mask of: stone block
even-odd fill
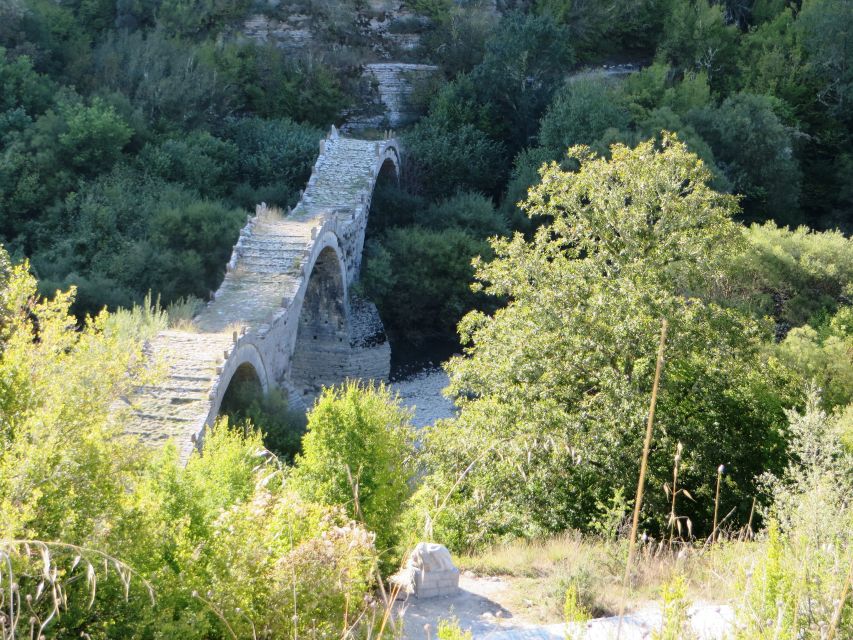
[[[459,571],[453,564],[449,552],[444,546],[430,543],[420,543],[415,548],[409,558],[405,568],[394,577],[393,581],[400,585],[401,591],[421,599],[454,594],[458,591],[459,577]]]

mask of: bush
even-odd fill
[[[763,225],[753,225],[744,231],[750,249],[736,255],[731,270],[735,291],[733,297],[745,299],[753,313],[772,316],[783,329],[808,323],[819,324],[822,315],[834,313],[840,303],[853,297],[853,241],[839,232],[814,232],[803,226],[794,230],[768,222]]]
[[[605,78],[590,77],[570,81],[558,93],[542,119],[538,135],[539,144],[553,150],[558,150],[562,154],[571,146],[577,144],[586,144],[591,145],[601,139],[610,128],[619,132],[628,131],[630,116],[621,94],[611,82]]]
[[[155,144],[150,144],[144,147],[137,158],[141,169],[165,180],[179,183],[197,192],[204,198],[222,198],[228,195],[236,181],[238,157],[238,149],[234,143],[220,139],[203,130],[198,130],[181,137],[171,136]]]
[[[407,151],[407,178],[412,184],[414,191],[430,199],[446,196],[460,189],[467,189],[494,195],[504,173],[503,162],[504,149],[502,144],[494,141],[473,125],[465,125],[452,129],[447,129],[442,122],[427,117],[414,126],[411,131],[403,136],[403,142]]]
[[[59,292],[53,300],[39,300],[25,266],[12,267],[0,250],[0,410],[5,418],[0,426],[0,538],[62,541],[31,548],[50,550],[52,575],[65,593],[60,613],[45,630],[52,637],[147,637],[220,638],[233,633],[252,638],[253,628],[268,629],[272,638],[337,633],[349,614],[351,622],[370,609],[376,555],[371,535],[337,508],[304,502],[285,486],[282,469],[264,458],[260,433],[230,430],[224,422],[206,432],[202,454],[194,453],[184,467],[172,443],[156,452],[121,433],[115,407],[135,387],[157,382],[142,353],[143,340],[166,327],[164,314],[146,309],[99,315],[79,330],[69,312],[72,294]],[[12,552],[20,593],[33,595],[31,614],[45,620],[52,604],[44,589],[44,557],[22,549]],[[157,596],[153,605],[143,579]],[[9,553],[9,544],[2,544],[0,554]],[[4,559],[3,578],[9,577]]]
[[[847,405],[853,402],[853,360],[850,356],[853,352],[853,307],[844,306],[829,321],[815,328],[808,325],[791,330],[778,348],[779,358],[793,370],[800,372],[804,377],[811,380],[821,389],[824,406],[829,410]]]
[[[430,206],[417,220],[421,225],[435,230],[450,229],[457,229],[465,231],[475,238],[484,238],[497,235],[506,235],[508,231],[506,222],[496,210],[491,200],[477,193],[463,191]]]
[[[390,556],[399,538],[398,519],[410,494],[409,483],[413,473],[412,459],[413,449],[410,416],[384,386],[375,387],[355,382],[349,382],[339,389],[325,389],[308,416],[307,432],[303,440],[303,453],[298,457],[288,482],[305,499],[323,504],[342,506],[351,517],[364,523],[367,528],[376,534],[376,544],[386,563],[394,564],[398,558]]]
[[[251,117],[231,121],[227,128],[227,136],[238,148],[238,172],[248,188],[238,200],[243,206],[252,207],[258,202],[262,201],[284,207],[295,203],[297,190],[304,189],[319,151],[318,140],[324,136],[321,131],[304,125],[300,125],[288,119],[267,120]]]
[[[773,110],[779,103],[770,97],[740,93],[726,99],[720,107],[695,110],[688,114],[687,120],[709,144],[719,165],[733,185],[733,190],[744,196],[743,206],[747,217],[760,220],[771,217],[783,224],[796,218],[799,211],[802,174],[795,153],[794,139],[797,132],[783,123]]]
[[[470,312],[459,325],[467,356],[450,361],[451,392],[460,406],[459,419],[441,422],[425,432],[423,458],[429,472],[416,503],[424,507],[450,493],[446,512],[430,519],[437,539],[460,549],[518,536],[529,537],[570,528],[589,529],[618,485],[631,492],[654,369],[654,354],[663,316],[670,322],[666,368],[656,415],[656,446],[649,462],[650,485],[661,486],[671,475],[671,453],[679,441],[684,443],[682,479],[697,501],[685,506],[698,534],[710,528],[716,467],[726,464],[726,499],[738,519],[748,514],[758,472],[782,466],[784,458],[784,406],[798,398],[791,373],[766,352],[770,326],[716,304],[711,296],[718,274],[739,241],[738,227],[730,220],[736,201],[709,188],[710,172],[680,143],[667,135],[659,148],[652,140],[631,149],[615,144],[607,161],[584,148],[572,149],[581,169],[572,173],[550,165],[527,201],[526,210],[546,220],[529,242],[520,236],[492,241],[496,260],[477,263],[476,278],[490,294],[508,298],[507,305],[491,315]],[[662,491],[647,498],[643,520],[650,531],[665,530],[666,499]]]
[[[765,477],[765,482],[775,496],[769,514],[772,519],[766,533],[766,552],[753,571],[741,579],[740,589],[745,594],[737,611],[737,622],[746,637],[765,637],[762,632],[771,627],[777,637],[797,637],[809,640],[827,637],[827,630],[840,612],[835,637],[848,637],[853,631],[853,605],[838,600],[845,579],[850,580],[853,521],[850,494],[853,489],[853,457],[841,444],[838,417],[831,416],[820,409],[818,396],[810,394],[803,412],[788,412],[792,460],[785,472],[777,477]]]
[[[418,342],[426,337],[452,336],[457,323],[467,311],[487,306],[487,301],[469,289],[474,273],[472,261],[477,256],[491,256],[491,250],[485,238],[479,238],[459,229],[449,228],[439,231],[415,226],[391,229],[380,238],[367,246],[363,268],[362,284],[365,295],[376,303],[385,324],[392,335]]]
[[[246,213],[226,206],[220,202],[202,199],[193,191],[123,168],[80,187],[79,192],[68,197],[61,209],[65,236],[52,247],[41,251],[33,257],[45,291],[77,283],[81,294],[76,307],[78,312],[95,312],[105,304],[127,306],[139,301],[150,291],[160,295],[165,304],[189,294],[207,300],[210,291],[217,287]]]

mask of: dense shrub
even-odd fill
[[[795,230],[768,223],[762,225],[753,225],[744,231],[750,249],[734,256],[732,270],[734,276],[732,284],[737,290],[731,292],[732,297],[745,299],[754,313],[771,316],[785,327],[802,325],[808,322],[819,325],[824,314],[833,314],[840,303],[850,300],[853,293],[853,241],[839,232],[813,232],[803,226]]]
[[[296,191],[303,188],[309,177],[315,159],[319,151],[318,142],[323,135],[319,130],[295,123],[289,119],[267,120],[252,117],[239,119],[230,122],[227,129],[227,136],[238,148],[238,174],[247,188],[236,196],[241,205],[249,207],[261,201],[282,206],[294,204]]]
[[[761,637],[772,619],[774,632],[781,636],[816,639],[825,637],[830,624],[836,626],[836,637],[846,637],[853,633],[853,605],[838,599],[845,579],[850,580],[851,531],[853,527],[853,508],[850,501],[853,473],[853,457],[841,444],[841,417],[820,410],[817,396],[812,393],[803,412],[788,412],[792,461],[783,474],[763,479],[775,496],[769,510],[771,523],[766,532],[765,552],[739,586],[744,596],[738,600],[737,622],[745,637]]]
[[[795,155],[794,140],[797,132],[783,123],[773,110],[777,103],[772,98],[741,93],[727,98],[718,109],[708,108],[692,111],[687,119],[709,144],[719,165],[733,185],[733,190],[744,196],[743,206],[748,217],[761,219],[771,216],[781,223],[791,222],[799,208],[801,172]]]
[[[814,328],[808,325],[792,329],[778,348],[780,358],[793,369],[801,372],[803,376],[813,380],[821,391],[821,397],[825,407],[829,409],[850,404],[853,400],[853,352],[853,307],[846,306],[841,309],[825,323]]]
[[[79,289],[77,311],[94,312],[105,304],[127,306],[142,299],[148,291],[157,291],[166,303],[191,293],[205,300],[218,285],[239,230],[248,214],[215,201],[202,199],[194,191],[127,169],[119,169],[86,185],[66,199],[60,210],[65,236],[51,248],[35,255],[34,263],[41,277],[43,290],[48,291],[76,283]]]
[[[562,154],[571,146],[578,144],[592,145],[602,139],[610,129],[620,132],[628,130],[630,116],[622,96],[615,86],[605,78],[593,76],[572,81],[566,84],[558,93],[542,119],[538,135],[539,144],[553,150],[558,150]]]
[[[378,239],[369,242],[366,248],[362,280],[363,292],[377,304],[384,322],[393,336],[418,341],[426,337],[442,337],[453,336],[458,322],[468,310],[485,306],[484,297],[473,292],[470,287],[474,272],[472,261],[477,256],[489,257],[492,253],[484,235],[477,237],[455,227],[436,230],[413,226],[390,229]]]
[[[407,178],[416,192],[430,199],[445,196],[460,188],[480,191],[489,194],[494,193],[500,183],[503,172],[503,145],[490,139],[485,133],[471,125],[464,125],[454,129],[446,129],[441,122],[426,117],[403,137],[408,156]]]
[[[408,413],[384,386],[348,382],[339,389],[326,389],[309,413],[307,431],[303,441],[303,453],[296,458],[296,464],[289,478],[289,484],[306,499],[323,504],[344,506],[350,517],[362,522],[375,533],[377,548],[384,554],[384,561],[393,565],[397,560],[392,551],[398,539],[398,518],[410,493],[409,482],[413,475],[413,445]]]
[[[231,113],[234,101],[233,89],[224,82],[213,65],[205,61],[197,47],[172,36],[161,28],[149,32],[135,31],[111,32],[95,51],[95,80],[100,91],[111,90],[123,93],[152,125],[160,129],[188,130],[205,123],[214,122]]]

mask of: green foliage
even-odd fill
[[[823,638],[836,612],[841,586],[849,571],[851,556],[850,534],[853,518],[849,497],[853,475],[853,457],[842,445],[839,432],[840,418],[821,411],[817,395],[810,393],[803,412],[788,411],[792,460],[784,474],[764,479],[775,496],[769,513],[772,517],[766,535],[766,551],[752,572],[742,577],[740,587],[744,595],[736,613],[741,638]],[[836,637],[847,637],[853,630],[853,610],[849,601],[843,604]]]
[[[422,35],[421,55],[440,65],[448,77],[458,78],[459,74],[469,72],[482,61],[487,42],[493,33],[499,19],[485,3],[479,2],[472,6],[458,7],[450,13],[449,17],[432,30]]]
[[[563,152],[571,146],[579,144],[593,145],[605,136],[611,130],[622,132],[628,129],[630,117],[622,96],[615,86],[605,78],[591,77],[574,80],[568,83],[559,91],[542,120],[538,136],[540,145]]]
[[[799,371],[803,376],[812,380],[822,391],[822,399],[825,407],[831,409],[838,406],[842,407],[853,402],[853,311],[853,307],[845,306],[838,311],[825,325],[814,328],[808,325],[792,329],[778,348],[780,359],[793,369]]]
[[[683,575],[678,574],[661,587],[662,610],[662,621],[661,628],[652,632],[652,640],[681,640],[688,637],[691,632],[689,623],[688,612],[690,603],[687,597],[687,585]]]
[[[21,56],[9,58],[6,50],[0,47],[0,83],[4,88],[3,94],[0,98],[0,113],[20,107],[33,116],[38,115],[47,109],[52,103],[56,88],[52,81],[34,70],[31,59],[26,56]]]
[[[187,35],[193,35],[209,32],[215,29],[220,28],[229,22],[244,17],[251,3],[247,0],[160,0],[157,15],[159,22],[172,32]]]
[[[35,281],[23,265],[11,267],[4,252],[0,252],[0,491],[0,538],[60,540],[93,551],[73,554],[122,559],[132,570],[129,592],[111,569],[99,577],[95,599],[89,607],[92,585],[72,557],[53,557],[67,594],[66,610],[46,630],[53,637],[78,637],[82,629],[89,637],[184,637],[190,639],[230,637],[226,624],[242,637],[252,637],[252,625],[277,637],[337,633],[346,614],[358,617],[368,606],[376,555],[369,533],[337,509],[304,502],[284,485],[281,469],[259,457],[261,434],[232,431],[223,423],[205,433],[203,454],[192,454],[184,467],[173,444],[156,452],[123,434],[117,401],[134,387],[156,381],[142,356],[142,340],[165,328],[165,315],[156,310],[136,309],[113,315],[101,314],[78,329],[68,311],[74,292],[59,293],[51,300],[38,300]],[[42,574],[40,559],[29,554],[16,557],[21,593],[36,593]],[[46,598],[34,598],[32,614],[46,619]],[[153,606],[140,580],[147,580],[157,597]]]
[[[350,97],[344,94],[340,80],[333,69],[320,60],[310,57],[298,58],[284,52],[271,44],[264,46],[256,45],[232,44],[214,47],[210,54],[217,65],[235,86],[239,88],[239,95],[244,107],[257,116],[265,118],[289,118],[323,127],[336,120],[339,114],[347,105]]]
[[[143,148],[138,157],[139,165],[144,171],[170,182],[176,182],[196,191],[204,198],[221,198],[226,196],[233,187],[237,172],[238,150],[234,143],[217,138],[206,131],[195,131],[185,136],[171,136],[155,144],[150,144]]]
[[[738,34],[736,26],[727,24],[724,7],[720,4],[713,4],[706,0],[677,0],[669,3],[670,8],[663,26],[663,36],[658,53],[668,62],[681,69],[691,71],[705,71],[713,87],[720,87],[727,81],[737,52]]]
[[[377,240],[367,244],[362,280],[365,294],[377,304],[384,322],[392,334],[412,340],[419,341],[425,337],[452,336],[459,320],[469,310],[483,307],[489,302],[469,289],[474,272],[471,261],[478,256],[490,257],[491,250],[484,236],[478,237],[458,228],[431,229],[413,226],[390,229]]]
[[[750,250],[735,255],[732,269],[733,285],[740,293],[732,292],[732,297],[745,299],[755,314],[772,316],[779,323],[789,326],[800,326],[809,321],[817,325],[824,314],[833,314],[841,302],[853,296],[853,241],[839,232],[815,232],[803,227],[793,230],[768,223],[762,225],[753,225],[744,231]]]
[[[820,99],[829,104],[831,109],[841,118],[850,123],[850,102],[853,98],[853,31],[853,14],[849,0],[809,0],[804,2],[797,21],[798,27],[802,35],[803,47],[808,57],[808,68],[821,80]]]
[[[727,98],[718,109],[707,108],[690,112],[688,120],[708,143],[721,167],[733,186],[735,192],[744,196],[744,208],[747,215],[753,219],[771,216],[783,223],[792,220],[799,208],[801,172],[794,151],[794,138],[797,132],[783,123],[773,109],[779,104],[770,97],[741,93]]]
[[[469,232],[472,236],[481,238],[499,235],[507,235],[508,230],[506,222],[496,210],[492,201],[478,193],[462,191],[432,205],[417,218],[417,222],[426,227],[437,230],[454,228]]]
[[[438,624],[437,633],[438,640],[473,640],[473,635],[470,630],[464,631],[459,626],[458,620],[454,619],[441,619]]]
[[[518,149],[526,145],[535,134],[535,124],[547,106],[564,76],[566,68],[574,63],[574,54],[567,31],[548,16],[526,16],[516,12],[504,17],[491,39],[487,42],[483,62],[472,71],[472,78],[480,93],[480,101],[492,104],[504,127],[504,136],[510,141],[512,149]]]
[[[95,79],[100,90],[116,91],[126,95],[133,107],[141,112],[149,123],[158,128],[184,131],[206,123],[215,121],[231,112],[234,100],[233,88],[224,82],[213,65],[206,62],[199,48],[172,36],[162,29],[146,32],[111,32],[95,51]]]
[[[306,499],[322,504],[343,506],[351,518],[361,521],[376,534],[376,546],[383,554],[392,551],[398,539],[398,518],[410,493],[409,482],[413,473],[410,416],[384,386],[348,382],[341,388],[325,389],[308,416],[307,432],[303,440],[303,453],[296,458],[296,464],[289,478],[289,484]],[[394,563],[396,558],[385,557],[386,562]]]
[[[408,179],[413,181],[417,192],[431,199],[445,196],[459,189],[468,189],[489,194],[494,193],[500,183],[502,172],[503,145],[491,139],[482,131],[471,125],[463,125],[454,129],[447,129],[440,121],[427,117],[414,126],[412,130],[403,136],[409,164]]]
[[[591,616],[585,606],[581,603],[577,585],[571,584],[566,588],[563,606],[563,621],[569,624],[576,625],[584,625],[590,620]],[[567,638],[572,638],[580,634],[574,634],[570,631]]]
[[[65,222],[65,235],[54,247],[35,256],[34,263],[42,279],[42,290],[61,288],[73,281],[79,288],[78,311],[93,312],[105,304],[112,306],[128,306],[151,290],[158,291],[165,304],[189,293],[205,299],[218,284],[241,225],[245,220],[246,212],[228,207],[219,202],[201,199],[195,192],[127,169],[120,169],[85,185],[67,198],[59,212]]]
[[[568,28],[570,39],[584,59],[595,59],[600,56],[623,50],[651,50],[660,36],[662,18],[665,12],[665,2],[658,0],[536,0],[536,11],[553,17]]]
[[[289,409],[286,394],[277,388],[264,393],[257,381],[232,381],[223,400],[220,412],[228,417],[231,424],[247,430],[258,429],[263,435],[264,446],[286,463],[290,464],[301,450],[301,442],[305,429],[305,416],[301,412]]]
[[[59,134],[59,149],[63,158],[67,158],[68,162],[83,175],[91,175],[111,168],[120,157],[123,148],[130,140],[131,130],[115,111],[96,97],[88,107],[78,103],[60,103],[59,112],[65,124],[65,131]]]
[[[236,194],[237,201],[247,207],[261,201],[281,206],[292,204],[297,190],[303,188],[308,179],[315,159],[318,153],[318,140],[324,136],[320,131],[311,127],[297,124],[287,119],[267,120],[252,117],[239,119],[229,122],[228,137],[236,146],[238,151],[238,174],[245,182],[244,188]]]
[[[786,371],[763,351],[768,330],[742,314],[718,307],[709,296],[740,233],[729,217],[737,210],[734,199],[709,189],[709,171],[676,140],[666,136],[659,151],[651,141],[632,149],[614,145],[610,162],[594,157],[587,148],[572,148],[582,167],[574,174],[549,166],[525,206],[530,213],[549,216],[530,243],[520,237],[492,242],[497,258],[491,263],[478,262],[477,278],[488,292],[511,300],[492,316],[470,313],[459,326],[468,356],[450,361],[451,391],[461,406],[460,419],[437,424],[425,433],[425,462],[430,473],[416,504],[425,505],[451,489],[464,469],[474,465],[453,493],[447,512],[432,519],[435,537],[459,548],[505,537],[587,526],[616,487],[632,487],[654,366],[654,353],[662,316],[670,321],[666,371],[658,404],[656,449],[650,461],[650,484],[661,485],[672,472],[667,454],[680,440],[685,446],[683,478],[697,500],[689,514],[698,531],[709,529],[715,468],[722,462],[733,471],[727,478],[726,499],[745,518],[757,473],[778,464],[784,426],[782,407],[787,400]],[[645,513],[649,527],[661,526],[667,509],[662,497],[650,496]]]

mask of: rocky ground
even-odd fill
[[[436,420],[452,417],[454,413],[454,404],[441,393],[447,385],[449,381],[447,374],[439,367],[429,367],[392,383],[392,388],[400,397],[404,405],[414,410],[413,423],[415,427],[420,428],[433,424]]]
[[[462,630],[470,630],[474,638],[488,640],[564,640],[570,638],[589,640],[609,640],[616,637],[618,617],[597,618],[583,625],[568,626],[564,624],[538,625],[525,618],[524,613],[514,610],[517,599],[512,581],[499,578],[478,577],[466,572],[460,577],[460,589],[457,595],[421,600],[412,597],[407,601],[398,603],[398,613],[403,617],[403,637],[407,640],[430,640],[436,637],[436,629],[440,620],[455,618]],[[689,611],[691,627],[698,640],[723,640],[731,630],[733,614],[729,606],[697,602]],[[661,614],[658,604],[652,603],[625,615],[620,640],[644,640],[650,638],[653,631],[661,627]]]

